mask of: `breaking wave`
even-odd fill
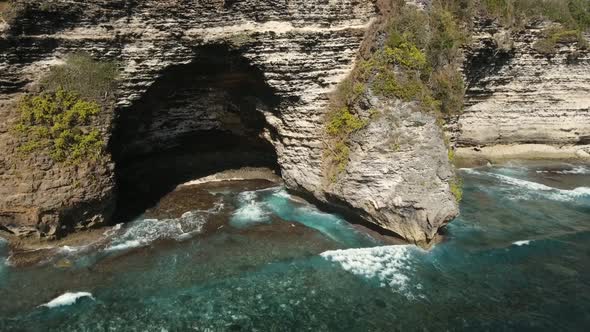
[[[522,241],[517,241],[513,242],[513,245],[519,246],[523,246],[528,245],[531,243],[531,240],[520,240]]]
[[[386,246],[370,248],[350,249],[327,251],[321,254],[324,259],[339,264],[341,268],[353,274],[378,281],[381,287],[389,287],[393,290],[402,294],[409,299],[413,299],[417,297],[423,298],[424,294],[414,294],[422,288],[421,284],[416,284],[413,288],[410,284],[410,275],[413,271],[412,262],[412,253],[418,249],[414,246],[408,245],[399,245],[397,246]]]
[[[537,170],[536,173],[543,174],[547,174],[547,173],[551,174],[572,175],[585,175],[590,174],[590,167],[586,166],[575,166],[570,169],[560,170]]]
[[[247,227],[253,224],[269,222],[270,220],[270,212],[267,208],[265,203],[258,201],[258,195],[257,191],[247,191],[241,193],[238,195],[239,207],[232,215],[230,222],[234,227],[241,228]]]
[[[322,212],[315,207],[299,200],[290,195],[283,187],[273,187],[261,190],[241,192],[238,196],[238,208],[233,214],[230,220],[231,225],[238,228],[243,228],[262,223],[270,223],[273,215],[285,221],[302,224],[318,231],[331,240],[345,244],[352,247],[375,245],[375,242],[367,236],[359,233],[347,222],[336,215]]]
[[[515,199],[533,199],[535,194],[542,195],[546,198],[561,201],[570,201],[586,197],[590,197],[590,187],[580,187],[570,190],[561,189],[552,187],[539,183],[521,179],[501,174],[475,170],[476,169],[460,169],[468,174],[491,177],[515,188],[520,190],[517,195],[512,195],[508,198]]]
[[[110,251],[116,251],[145,246],[157,240],[168,239],[183,240],[193,235],[201,232],[206,222],[206,219],[201,212],[190,211],[183,214],[180,218],[174,219],[144,219],[133,222],[127,227],[120,230],[120,234],[114,234],[111,243],[111,245],[105,250]]]
[[[91,293],[87,292],[78,292],[74,293],[68,292],[61,295],[47,303],[40,305],[40,307],[55,308],[55,307],[66,306],[71,305],[76,303],[78,299],[87,297],[93,300],[95,300]]]

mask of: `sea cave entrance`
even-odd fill
[[[278,172],[277,156],[273,146],[261,135],[267,124],[261,111],[275,111],[280,101],[274,90],[266,83],[262,72],[237,52],[223,45],[202,47],[194,51],[194,60],[187,64],[175,65],[166,68],[157,80],[138,101],[129,107],[119,109],[114,124],[114,133],[110,148],[116,166],[117,204],[114,222],[128,221],[140,214],[181,183],[229,169],[249,166],[270,168]]]

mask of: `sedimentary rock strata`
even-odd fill
[[[503,146],[507,157],[543,158],[554,156],[561,159],[565,156],[555,148],[536,149],[529,154],[512,145],[532,144],[554,146],[570,146],[561,152],[569,151],[569,157],[587,159],[590,151],[590,82],[587,77],[590,72],[590,51],[569,43],[561,43],[553,54],[543,54],[535,49],[535,42],[542,38],[542,32],[548,23],[538,23],[519,32],[509,32],[494,22],[481,22],[473,39],[473,45],[466,51],[465,73],[467,78],[466,107],[459,120],[458,146],[469,155],[475,155],[471,148],[499,145]]]
[[[359,140],[345,175],[337,186],[327,185],[324,170],[324,116],[330,92],[352,69],[365,33],[380,12],[374,1],[331,1],[307,0],[287,1],[157,0],[135,1],[105,0],[40,2],[32,0],[18,0],[19,18],[3,26],[0,42],[0,113],[3,120],[0,129],[0,224],[15,233],[52,236],[125,218],[133,214],[113,214],[125,205],[133,205],[146,194],[158,195],[195,175],[206,175],[221,169],[237,166],[278,166],[288,188],[312,195],[321,202],[347,206],[365,218],[410,240],[423,241],[432,238],[437,229],[456,214],[456,204],[452,200],[447,181],[450,175],[441,134],[430,118],[405,112],[400,129],[417,141],[402,152],[383,152],[370,136],[381,137],[387,126],[376,122]],[[104,113],[99,127],[108,138],[108,156],[98,165],[63,166],[42,155],[22,156],[16,152],[18,144],[9,130],[17,116],[15,103],[21,95],[31,90],[50,66],[60,64],[68,53],[87,53],[99,60],[117,61],[121,70],[120,83],[116,106]],[[396,113],[397,109],[382,104],[384,113]]]

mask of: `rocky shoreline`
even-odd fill
[[[215,198],[204,190],[233,183],[246,183],[245,189],[253,185],[273,186],[281,183],[280,179],[273,170],[266,168],[256,168],[249,167],[241,169],[228,170],[180,185],[177,189],[167,195],[155,206],[145,211],[145,217],[157,219],[164,218],[178,218],[184,213],[191,210],[204,210],[212,208],[215,202]],[[9,233],[0,231],[0,237],[4,238],[8,243],[11,254],[8,264],[20,267],[40,264],[59,253],[60,249],[72,247],[105,247],[109,241],[107,235],[120,225],[114,226],[106,226],[96,229],[87,229],[72,233],[63,238],[53,239],[15,236]],[[208,225],[208,228],[220,226],[218,225]]]
[[[176,189],[165,196],[153,207],[149,209],[143,214],[142,218],[160,220],[179,218],[188,211],[198,210],[203,211],[215,208],[219,200],[211,192],[237,186],[245,191],[254,190],[282,185],[282,181],[273,170],[266,168],[257,168],[247,167],[240,169],[228,170],[209,176],[193,180],[180,185]],[[10,256],[7,263],[15,267],[23,267],[47,264],[52,264],[58,267],[66,267],[70,264],[66,258],[59,258],[65,251],[86,250],[102,250],[110,245],[110,236],[122,227],[118,225],[79,231],[59,239],[42,241],[32,238],[24,238],[4,233],[0,235],[7,240],[10,251]],[[408,244],[402,239],[390,236],[360,224],[353,224],[354,228],[361,233],[366,234],[386,244]],[[231,215],[226,212],[217,217],[207,221],[198,236],[207,236],[227,226]],[[305,199],[295,196],[289,197],[300,204],[310,204]]]

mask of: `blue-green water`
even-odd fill
[[[465,185],[460,217],[447,227],[445,241],[426,251],[413,246],[386,246],[356,230],[339,217],[319,212],[309,205],[294,201],[280,188],[241,192],[235,188],[217,192],[218,203],[214,208],[186,213],[180,218],[163,220],[141,220],[107,232],[107,242],[96,246],[62,248],[56,256],[40,266],[16,268],[0,263],[0,330],[5,331],[290,331],[410,331],[418,330],[512,331],[586,331],[590,325],[590,167],[560,165],[549,167],[537,166],[469,169],[461,171]],[[221,226],[205,232],[205,226],[214,221]],[[0,258],[9,254],[0,242]]]

